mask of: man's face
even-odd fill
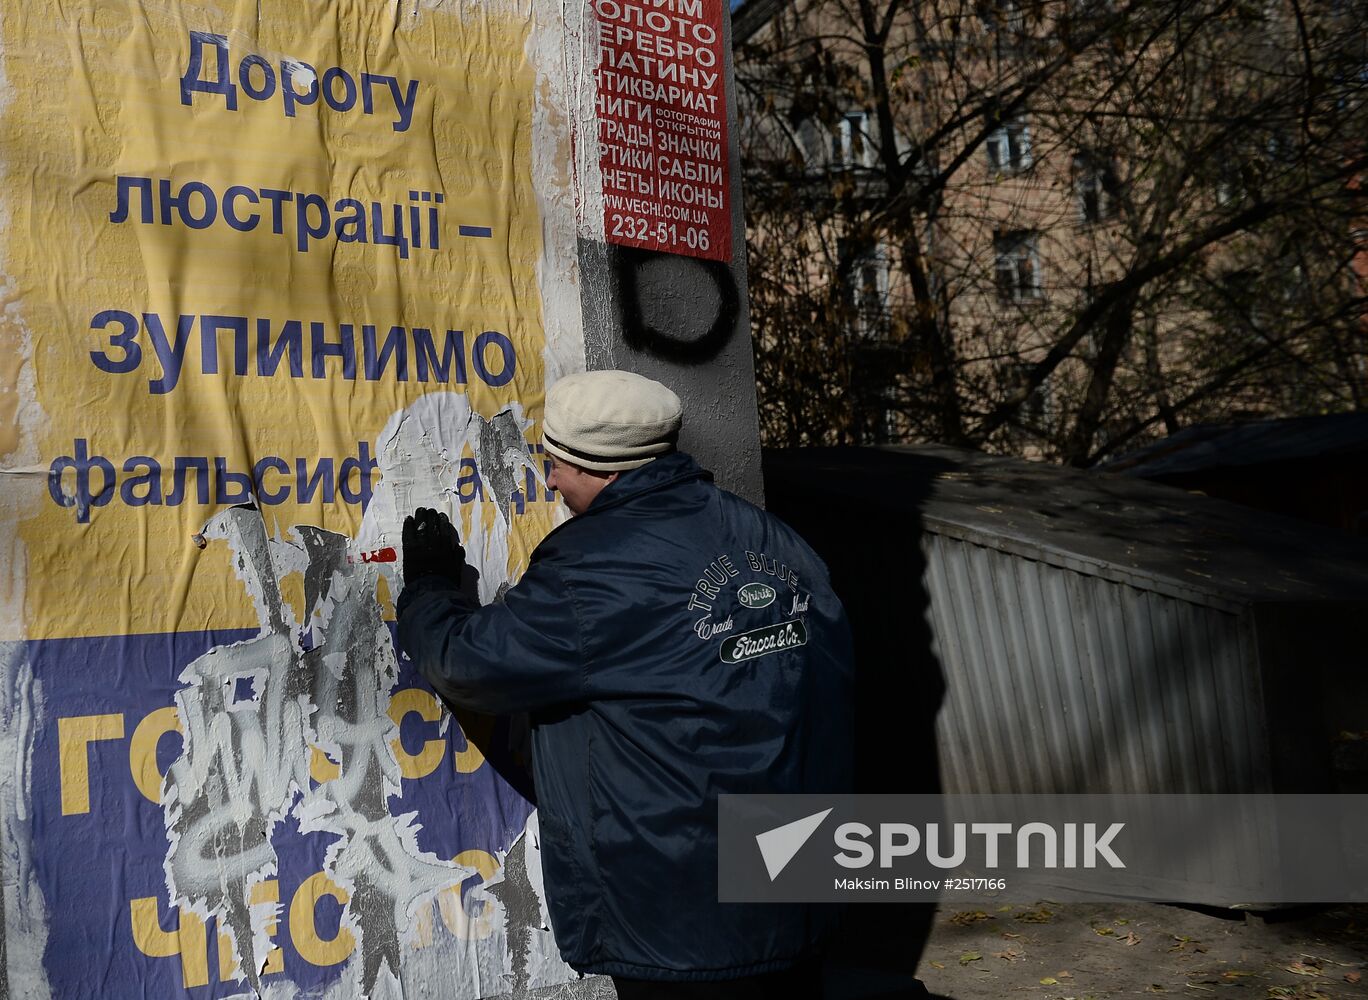
[[[618,477],[618,472],[600,472],[581,468],[551,456],[552,467],[547,479],[547,485],[560,493],[571,512],[577,515],[583,513],[593,501],[601,490]]]

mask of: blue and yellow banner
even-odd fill
[[[546,83],[532,53],[554,49],[530,8],[378,1],[80,0],[51,7],[8,5],[0,15],[0,236],[5,310],[0,315],[0,533],[10,578],[0,590],[4,746],[18,763],[4,783],[5,930],[12,995],[61,997],[416,996],[438,975],[450,996],[480,996],[569,978],[543,925],[512,956],[503,866],[532,816],[516,722],[451,718],[393,644],[393,601],[401,585],[397,529],[414,505],[442,506],[459,522],[486,601],[519,575],[537,542],[563,514],[545,485],[539,423],[544,390],[561,358],[583,358],[576,322],[545,320],[544,275],[558,270],[537,163],[556,162]]]

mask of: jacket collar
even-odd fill
[[[710,481],[714,478],[710,472],[701,468],[689,454],[676,451],[660,457],[636,469],[625,472],[601,491],[581,517],[617,506],[644,494],[682,482],[699,479]]]

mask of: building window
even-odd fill
[[[1018,412],[1016,423],[1031,436],[1047,433],[1055,427],[1055,402],[1051,391],[1053,379],[1048,374],[1035,388],[1030,388],[1035,367],[1035,361],[1017,360],[1008,363],[996,373],[997,382],[1003,395],[1014,395],[1027,390],[1027,394]]]
[[[1050,429],[1053,423],[1052,416],[1052,399],[1050,389],[1050,378],[1048,377],[1033,389],[1022,407],[1023,419],[1036,429],[1044,431]],[[1019,376],[1023,387],[1029,384],[1030,376],[1035,366],[1022,364]]]
[[[899,394],[895,385],[886,385],[880,394],[882,405],[881,437],[883,442],[895,442],[900,440],[902,436],[901,415],[899,404]]]
[[[856,249],[853,244],[843,243],[840,253],[851,255],[852,261],[846,286],[846,299],[854,318],[854,328],[862,337],[882,337],[888,329],[888,315],[890,267],[887,250],[883,244],[877,242],[870,246]]]
[[[1029,130],[1023,119],[1018,118],[1004,123],[988,135],[985,144],[989,167],[993,171],[999,173],[1016,173],[1028,169],[1032,162]]]
[[[889,260],[885,249],[880,243],[857,259],[857,270],[859,301],[859,312],[861,332],[868,336],[882,336],[887,329],[889,290]]]
[[[986,30],[1006,33],[1018,40],[1024,35],[1026,24],[1023,0],[982,0],[978,5],[980,17]]]
[[[1241,200],[1243,189],[1242,184],[1237,174],[1226,171],[1216,180],[1215,198],[1218,205],[1223,207],[1235,204]]]
[[[1044,296],[1041,283],[1037,233],[1029,231],[1017,231],[1000,234],[994,238],[995,261],[995,279],[999,300],[1005,303],[1019,303],[1039,300]]]
[[[1259,268],[1248,267],[1221,275],[1218,285],[1218,301],[1233,334],[1238,336],[1251,330],[1258,332],[1267,328],[1271,319],[1276,313],[1274,297],[1268,294],[1270,287],[1276,287],[1271,275],[1265,275]]]
[[[1081,19],[1097,19],[1114,13],[1115,6],[1112,0],[1067,0],[1066,9],[1071,16]]]
[[[813,173],[825,172],[824,147],[826,132],[820,121],[812,117],[804,117],[799,122],[796,129],[799,150],[807,171]]]
[[[1243,155],[1238,153],[1221,161],[1217,167],[1214,189],[1216,204],[1223,207],[1237,206],[1247,201],[1254,193],[1250,182],[1254,175],[1247,161],[1243,162]]]
[[[1119,185],[1113,163],[1110,158],[1091,153],[1080,153],[1074,157],[1074,182],[1080,222],[1084,224],[1096,224],[1114,218],[1118,210]]]
[[[868,135],[868,114],[863,111],[844,113],[832,138],[832,153],[834,164],[845,167],[868,167],[870,163],[871,146]]]

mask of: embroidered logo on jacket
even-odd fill
[[[735,663],[807,644],[808,636],[806,627],[801,618],[745,632],[727,639],[720,645],[720,656],[724,662]]]
[[[767,607],[775,601],[777,594],[775,589],[764,583],[752,582],[739,587],[737,594],[741,604],[745,607],[751,609],[759,609]]]

